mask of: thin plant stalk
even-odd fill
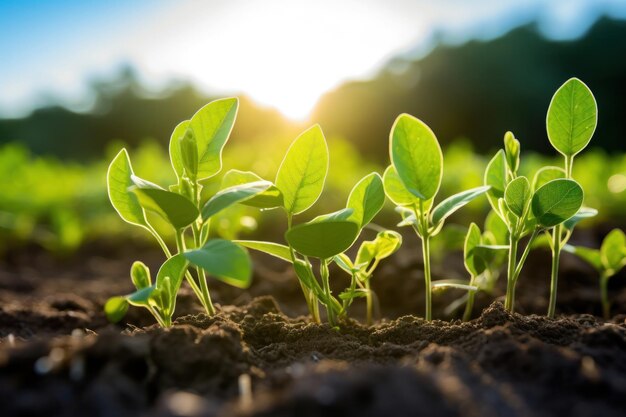
[[[468,297],[465,308],[463,316],[463,321],[468,321],[470,320],[473,308],[475,296],[476,291],[468,291]],[[472,276],[469,283],[470,286],[474,286],[476,276],[472,275]]]
[[[508,257],[507,272],[507,288],[505,302],[505,307],[508,311],[513,312],[514,310],[515,293],[516,281],[515,276],[517,257],[518,243],[520,242],[516,238],[511,235],[510,240],[510,245]]]
[[[555,317],[556,304],[560,255],[562,248],[563,241],[562,236],[562,225],[558,224],[554,229],[552,239],[552,262],[550,286],[550,295],[549,306],[547,315],[550,319]],[[572,179],[573,156],[565,156],[565,169],[566,179]]]

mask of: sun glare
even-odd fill
[[[347,79],[366,76],[373,71],[396,50],[415,38],[416,28],[415,20],[409,25],[398,24],[398,18],[375,3],[350,1],[340,2],[323,0],[305,3],[285,0],[266,0],[262,2],[246,2],[212,3],[210,7],[194,2],[164,16],[158,23],[161,29],[165,26],[170,28],[163,41],[143,54],[141,64],[154,74],[166,70],[192,80],[208,91],[244,92],[259,103],[277,108],[283,114],[293,119],[305,120],[321,96]],[[184,24],[171,25],[172,20]],[[155,43],[152,38],[143,41]]]

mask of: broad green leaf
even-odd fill
[[[563,250],[570,253],[574,254],[592,266],[598,273],[602,273],[604,269],[603,263],[601,257],[600,250],[595,249],[567,244],[563,246]]]
[[[140,188],[136,186],[129,189],[137,195],[142,207],[146,209],[154,212],[159,215],[171,224],[174,228],[179,229],[187,226],[196,220],[199,215],[198,209],[190,200],[180,194],[158,188]]]
[[[471,276],[477,276],[485,270],[485,264],[481,258],[475,256],[475,248],[482,243],[482,235],[480,229],[475,223],[471,223],[466,236],[464,246],[464,262],[466,270],[470,273]]]
[[[538,189],[534,194],[532,200],[532,211],[539,224],[544,227],[552,227],[564,222],[573,216],[578,212],[582,205],[584,195],[581,187],[576,181],[568,179],[557,179],[549,182]]]
[[[358,251],[355,263],[369,265],[370,262],[375,259],[383,259],[390,256],[398,250],[402,243],[402,236],[394,231],[386,230],[378,233],[375,239],[371,241],[366,241],[361,244]]]
[[[143,289],[152,285],[150,271],[148,267],[143,263],[139,261],[135,261],[131,268],[131,279],[133,283],[137,290]]]
[[[281,192],[273,183],[270,187],[261,193],[249,199],[242,201],[241,204],[264,209],[270,209],[283,206],[283,198]],[[261,177],[254,173],[249,171],[230,170],[225,175],[222,181],[222,187],[225,188],[237,185],[260,181],[264,181]]]
[[[597,123],[597,104],[591,91],[583,82],[576,78],[571,78],[562,85],[554,95],[549,106],[546,122],[548,137],[553,147],[566,157],[573,157],[587,146],[595,130]]]
[[[125,297],[120,296],[116,296],[108,299],[104,306],[104,310],[108,320],[113,323],[117,323],[124,317],[127,312],[128,308],[128,302]]]
[[[409,192],[408,191],[402,182],[393,165],[388,166],[383,175],[384,191],[388,198],[395,204],[399,206],[411,206],[419,203],[420,199]]]
[[[129,157],[126,149],[122,149],[113,160],[109,166],[107,174],[107,185],[109,198],[113,206],[123,220],[131,224],[145,227],[147,224],[144,211],[137,197],[133,192],[129,191],[129,187],[134,185],[132,178],[134,175]]]
[[[587,207],[581,207],[579,211],[571,218],[564,222],[564,227],[569,230],[573,230],[576,225],[581,221],[587,218],[595,217],[599,212],[595,209]]]
[[[487,195],[488,199],[493,209],[499,211],[498,199],[503,198],[507,183],[506,166],[506,160],[504,150],[499,150],[490,161],[487,166],[484,175],[484,185],[492,187],[488,190]]]
[[[616,274],[626,263],[626,237],[623,231],[619,229],[613,229],[604,239],[601,246],[600,251],[602,263],[605,269],[615,271]]]
[[[288,214],[298,214],[306,210],[316,202],[323,189],[329,163],[329,156],[326,141],[319,125],[315,125],[300,135],[290,146],[279,168],[275,183],[282,194],[284,206]]]
[[[508,244],[509,238],[509,231],[507,226],[505,223],[495,211],[490,211],[487,216],[485,222],[484,229],[485,227],[485,236],[489,235],[493,241],[492,243],[499,245],[504,245]]]
[[[178,178],[182,178],[183,176],[184,167],[180,147],[180,139],[185,135],[190,123],[189,119],[178,124],[175,128],[171,136],[169,144],[169,150],[170,160],[173,168]]]
[[[565,178],[565,172],[562,168],[553,166],[547,166],[543,167],[536,172],[532,184],[532,189],[536,190],[548,182],[556,179]]]
[[[487,192],[490,187],[488,186],[482,186],[461,192],[447,198],[434,207],[432,211],[432,224],[436,225],[443,221],[452,214],[476,198]]]
[[[196,112],[191,119],[189,125],[193,130],[198,147],[198,179],[205,179],[211,177],[220,172],[222,165],[222,150],[230,135],[236,118],[238,107],[238,98],[227,98],[214,101],[209,103]]]
[[[201,211],[202,219],[205,221],[221,211],[233,205],[247,200],[263,192],[271,187],[272,183],[268,181],[257,181],[251,183],[232,186],[222,190],[217,193],[207,201]]]
[[[127,296],[126,297],[127,301],[132,305],[142,307],[148,306],[150,302],[150,299],[155,290],[155,285],[141,289]]]
[[[348,249],[354,242],[358,236],[360,230],[359,226],[356,222],[352,221],[338,219],[332,218],[319,219],[303,224],[298,225],[293,227],[286,232],[285,237],[290,246],[303,255],[323,259],[328,259]]]
[[[259,251],[291,263],[292,261],[291,254],[290,250],[288,246],[282,245],[277,243],[260,241],[241,240],[237,240],[233,242],[236,243],[247,248]]]
[[[401,114],[395,121],[390,134],[390,159],[400,179],[410,193],[423,200],[431,199],[436,195],[441,183],[443,168],[443,158],[441,149],[434,133],[424,122],[408,114]]]
[[[201,248],[184,252],[184,256],[189,262],[206,270],[209,274],[226,283],[239,288],[246,288],[250,285],[251,281],[252,270],[250,258],[244,248],[230,241],[221,239],[211,239]]]
[[[515,214],[519,218],[521,218],[526,210],[532,198],[532,192],[530,184],[527,178],[523,176],[520,176],[509,183],[505,190],[505,202],[509,210]]]
[[[360,180],[353,188],[348,198],[347,207],[354,209],[352,218],[362,227],[369,223],[382,208],[384,204],[385,196],[382,179],[378,173],[371,173]]]
[[[157,274],[156,283],[156,288],[162,288],[164,285],[164,279],[167,277],[171,278],[169,284],[174,294],[178,292],[179,289],[188,266],[188,262],[183,254],[179,253],[170,258],[163,263]]]
[[[516,172],[519,166],[520,160],[520,143],[514,136],[512,132],[506,131],[504,138],[504,147],[506,159],[510,170],[513,172]]]

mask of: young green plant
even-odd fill
[[[222,281],[244,289],[251,283],[251,263],[245,248],[225,239],[209,239],[210,221],[213,216],[230,206],[265,192],[272,184],[268,182],[256,181],[225,188],[203,201],[201,192],[202,182],[218,174],[222,168],[222,150],[229,137],[237,114],[238,101],[235,97],[211,102],[199,110],[190,120],[184,121],[175,128],[170,141],[169,150],[171,162],[178,181],[167,189],[135,176],[127,150],[123,148],[109,165],[107,183],[110,201],[123,220],[146,230],[152,234],[162,249],[167,259],[161,268],[155,284],[151,284],[148,269],[135,263],[131,277],[139,293],[122,298],[118,297],[107,303],[106,313],[112,320],[121,319],[128,303],[143,306],[149,309],[161,325],[170,325],[176,297],[183,274],[209,316],[215,314],[207,283],[207,273]],[[160,216],[172,228],[176,242],[176,252],[172,252],[150,221],[152,215]],[[188,270],[188,266],[195,266],[196,278]]]
[[[583,198],[583,190],[577,182],[571,179],[563,178],[563,171],[556,167],[545,167],[537,172],[531,184],[527,177],[517,175],[520,164],[520,145],[511,132],[506,132],[504,139],[504,150],[498,151],[488,164],[484,176],[485,185],[490,186],[487,196],[492,209],[506,225],[508,234],[507,285],[505,308],[510,311],[514,311],[516,285],[523,267],[535,240],[542,231],[549,231],[585,211],[581,209]],[[526,236],[530,236],[521,255],[518,259],[520,244]]]
[[[604,239],[599,250],[580,246],[564,245],[563,249],[568,252],[573,253],[591,265],[598,272],[603,316],[607,321],[610,317],[610,304],[608,296],[608,283],[609,279],[618,273],[626,264],[626,237],[623,231],[619,229],[613,229]]]
[[[307,211],[317,200],[323,189],[328,169],[328,148],[321,128],[316,125],[303,133],[291,144],[278,170],[275,182],[267,192],[243,203],[266,209],[280,207],[285,211],[287,218],[286,245],[272,242],[256,241],[236,241],[241,245],[258,250],[292,263],[305,297],[310,312],[315,322],[320,322],[319,304],[325,306],[329,322],[335,327],[338,317],[343,313],[343,306],[332,294],[330,287],[329,266],[335,256],[344,252],[355,242],[363,227],[369,223],[382,207],[384,200],[382,180],[378,174],[372,173],[363,178],[354,188],[349,196],[346,208],[335,212],[319,216],[308,222],[294,225],[293,217]],[[259,178],[256,174],[237,171],[227,176]],[[319,281],[313,270],[311,258],[319,260]],[[273,197],[268,196],[269,191],[276,193]]]
[[[374,292],[372,291],[370,282],[374,272],[381,260],[390,256],[398,250],[402,243],[402,238],[400,234],[394,231],[386,230],[380,230],[374,240],[368,241],[364,241],[359,248],[354,262],[344,253],[335,256],[333,260],[337,265],[351,276],[351,282],[349,288],[340,294],[339,297],[342,301],[342,311],[346,316],[348,310],[355,298],[364,297],[366,300],[366,319],[368,326],[373,323]]]
[[[390,134],[390,156],[391,164],[384,173],[384,183],[385,193],[396,206],[403,219],[399,226],[412,226],[422,242],[425,284],[425,320],[432,320],[432,293],[433,285],[431,277],[430,246],[430,239],[441,231],[447,217],[488,190],[488,186],[479,187],[459,193],[447,198],[433,208],[434,198],[439,190],[443,173],[443,158],[440,146],[434,133],[424,122],[407,114],[401,114],[395,121]]]

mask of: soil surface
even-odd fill
[[[108,297],[132,291],[127,272],[134,259],[140,259],[156,271],[162,259],[159,253],[132,242],[127,244],[102,243],[89,245],[71,259],[58,259],[34,247],[5,254],[0,269],[0,415],[5,416],[485,416],[626,416],[626,277],[613,277],[610,288],[614,315],[608,322],[594,315],[600,313],[597,279],[592,270],[571,256],[562,256],[557,320],[544,318],[547,301],[550,260],[547,254],[533,251],[518,287],[517,313],[507,313],[498,298],[505,286],[500,281],[495,295],[478,295],[472,321],[464,323],[456,319],[463,311],[446,312],[446,306],[463,293],[449,292],[435,295],[435,320],[429,323],[418,317],[423,314],[423,280],[418,245],[408,237],[400,253],[381,266],[372,283],[379,300],[379,321],[370,327],[360,324],[363,314],[362,302],[355,302],[354,318],[337,329],[310,322],[297,281],[287,266],[266,256],[255,256],[255,284],[246,292],[211,281],[212,294],[220,312],[212,318],[202,313],[190,290],[184,286],[178,301],[175,325],[168,329],[159,329],[142,309],[132,308],[120,325],[108,324],[101,309]],[[452,254],[434,268],[438,278],[465,278],[460,257]],[[604,231],[583,233],[584,244],[596,246]],[[348,281],[340,271],[332,271],[337,290]]]

